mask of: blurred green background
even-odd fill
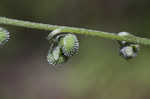
[[[119,56],[119,46],[115,40],[110,40],[82,35],[78,35],[80,42],[80,49],[79,54],[71,58],[68,63],[61,65],[61,70],[56,71],[52,70],[51,66],[48,64],[46,58],[49,47],[46,37],[50,31],[42,31],[2,25],[11,32],[11,37],[8,43],[0,48],[0,98],[3,99],[71,99],[150,99],[150,55],[150,46],[141,46],[141,50],[136,58],[129,61],[124,60],[123,58]],[[150,0],[0,0],[0,16],[3,16],[11,18],[26,20],[45,23],[78,27],[87,28],[117,33],[121,31],[126,31],[134,34],[138,36],[150,38],[150,12],[149,14],[150,6]]]

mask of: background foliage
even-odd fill
[[[1,47],[0,52],[0,98],[7,99],[11,98],[12,99],[42,99],[40,98],[49,99],[64,99],[68,98],[71,99],[141,99],[146,99],[150,97],[149,93],[150,89],[150,81],[149,77],[150,75],[149,68],[150,63],[149,61],[150,55],[149,51],[150,47],[148,46],[142,46],[141,50],[139,54],[135,59],[128,61],[125,60],[118,55],[118,45],[116,41],[101,39],[94,37],[79,35],[78,36],[80,40],[80,50],[79,54],[74,57],[67,63],[62,66],[63,70],[51,72],[52,70],[48,64],[46,60],[46,56],[48,51],[49,45],[46,39],[48,33],[44,31],[33,30],[29,29],[5,26],[11,33],[11,38],[6,45]],[[145,37],[150,37],[150,27],[149,29],[150,21],[150,16],[149,12],[150,8],[150,0],[1,0],[0,5],[0,16],[4,16],[12,18],[20,19],[39,22],[46,23],[71,26],[88,28],[112,32],[128,31],[138,36]]]

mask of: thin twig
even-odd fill
[[[117,34],[100,31],[94,30],[89,29],[79,28],[64,26],[53,25],[40,23],[33,22],[20,20],[13,19],[2,17],[0,17],[0,24],[15,26],[23,27],[28,28],[43,30],[51,31],[59,28],[62,28],[62,32],[67,32],[79,34],[94,36],[97,36],[103,38],[109,39],[113,39],[122,41],[126,41],[140,44],[146,45],[150,45],[150,39],[138,37],[136,36],[127,37],[119,36]]]

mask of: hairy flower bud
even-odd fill
[[[49,64],[54,65],[61,64],[65,62],[66,62],[67,58],[68,57],[63,56],[59,46],[58,46],[53,49],[52,50],[50,49],[48,53],[47,59],[49,63]]]
[[[10,36],[9,37],[9,32],[5,29],[0,27],[0,45],[4,45],[8,40]]]
[[[63,54],[66,56],[72,56],[78,52],[79,48],[79,42],[77,38],[74,34],[66,34],[65,36],[60,39],[59,44],[61,46]]]
[[[131,59],[137,56],[137,54],[139,50],[139,45],[134,43],[123,41],[118,41],[118,42],[120,45],[120,55],[124,57],[126,59]],[[121,32],[117,34],[120,36],[134,36],[130,34],[131,33],[125,32]]]

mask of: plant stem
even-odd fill
[[[124,36],[118,36],[117,34],[111,33],[100,31],[93,30],[89,29],[79,28],[64,26],[53,25],[40,23],[33,22],[20,20],[13,19],[2,17],[0,17],[0,24],[9,25],[22,27],[35,29],[44,30],[50,31],[60,28],[62,28],[62,32],[76,33],[79,34],[88,35],[102,37],[100,38],[113,39],[123,41],[131,42],[145,45],[150,45],[150,39],[138,37],[136,36],[126,37],[128,36],[122,37]]]

